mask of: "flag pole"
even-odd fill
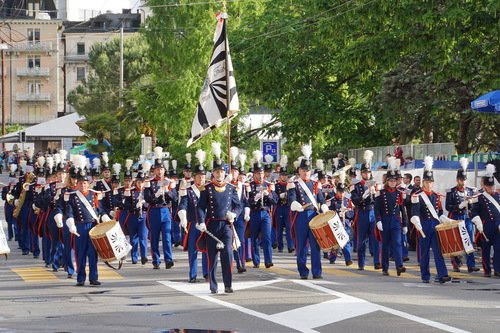
[[[231,171],[230,151],[231,143],[231,128],[230,107],[230,101],[231,101],[229,85],[229,68],[228,55],[229,53],[227,40],[228,40],[227,36],[228,32],[226,18],[223,18],[226,31],[225,32],[225,39],[224,44],[225,42],[226,58],[226,92],[227,90],[226,96],[227,118],[227,156],[228,168],[229,174]],[[225,0],[222,2],[223,7],[222,11],[227,14],[227,4]]]

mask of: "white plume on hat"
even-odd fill
[[[494,164],[487,164],[486,167],[484,176],[489,177],[493,177],[494,173],[496,172],[496,168]]]
[[[61,155],[59,153],[55,153],[53,159],[54,157],[54,163],[57,165],[61,163]]]
[[[61,161],[64,162],[66,161],[68,152],[65,150],[59,150],[60,158],[61,156]]]
[[[96,169],[100,167],[100,159],[97,157],[93,159],[92,162],[93,168]]]
[[[316,161],[316,168],[319,170],[324,170],[324,163],[323,159],[319,159],[317,160]]]
[[[144,161],[142,164],[142,170],[145,172],[143,173],[148,173],[151,169],[152,164],[148,161]]]
[[[348,160],[348,164],[352,166],[353,167],[355,167],[356,163],[356,159],[354,158],[349,158]]]
[[[220,159],[221,157],[222,150],[221,149],[221,143],[219,142],[212,142],[211,145],[212,154],[217,158],[215,159]]]
[[[299,159],[293,162],[294,167],[297,168],[300,166],[301,160],[303,158],[299,158]]]
[[[206,159],[206,152],[200,149],[198,149],[195,154],[195,156],[198,161],[200,165],[203,165]]]
[[[428,155],[424,157],[424,170],[429,171],[431,171],[433,167],[433,157]]]
[[[49,170],[50,173],[52,173],[52,170],[54,166],[54,157],[50,156],[49,155],[46,159],[47,166]]]
[[[332,163],[336,170],[338,168],[339,164],[339,158],[336,157],[332,159]]]
[[[396,158],[395,162],[395,166],[396,170],[399,170],[401,166],[401,160],[397,158]]]
[[[306,144],[302,146],[301,151],[303,155],[306,160],[310,160],[310,158],[312,154],[312,149],[311,145],[307,144]]]
[[[175,170],[177,169],[177,160],[173,160],[171,161],[172,169]]]
[[[82,171],[84,170],[86,163],[86,157],[82,155],[73,155],[72,157],[73,163],[76,169]]]
[[[31,148],[32,147],[27,147],[26,152],[26,156],[30,159],[32,158],[34,153]]]
[[[156,146],[153,150],[155,158],[158,159],[162,159],[163,157],[163,148],[159,146]]]
[[[282,155],[280,159],[280,162],[279,163],[282,168],[287,166],[288,160],[288,159],[287,155]]]
[[[139,155],[139,164],[141,164],[142,165],[145,160],[145,155]]]
[[[186,153],[185,155],[186,161],[189,163],[187,164],[191,164],[192,158],[192,154],[190,153]]]
[[[387,162],[388,166],[388,170],[396,170],[396,163],[397,159],[398,161],[400,160],[395,158],[397,157],[391,156],[389,158],[388,156]]]
[[[342,167],[342,169],[338,171],[339,182],[343,184],[345,183],[346,176],[346,172]]]
[[[240,164],[241,167],[243,168],[245,166],[246,160],[247,158],[246,153],[242,152],[240,153],[239,153],[238,157]]]
[[[256,150],[252,152],[252,154],[253,158],[256,163],[260,163],[261,162],[263,157],[263,153],[259,150]]]
[[[90,169],[91,163],[90,162],[90,158],[86,158],[86,166],[89,170]]]
[[[239,150],[238,148],[233,146],[233,147],[230,148],[230,158],[232,162],[236,163],[236,162],[238,158]]]
[[[17,171],[17,165],[15,164],[11,164],[9,167],[10,172],[14,173],[15,172]]]
[[[102,154],[102,158],[105,166],[108,166],[109,159],[108,152],[103,152]]]
[[[459,162],[461,166],[464,171],[464,173],[467,169],[468,165],[468,158],[464,157],[460,158]]]
[[[115,175],[119,175],[121,170],[121,164],[117,163],[114,163],[112,167]]]
[[[363,158],[366,164],[371,165],[372,159],[374,154],[373,151],[369,150],[366,150],[364,153]]]
[[[45,157],[43,156],[39,156],[37,159],[37,163],[39,167],[43,167],[45,163]]]
[[[170,170],[169,169],[169,161],[168,159],[164,161],[163,164],[166,171]]]
[[[131,159],[126,159],[125,164],[125,166],[126,170],[130,171],[130,167],[131,168],[133,164],[133,160]]]
[[[266,164],[270,164],[272,163],[274,159],[272,155],[268,154],[267,153],[264,157]]]

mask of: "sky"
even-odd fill
[[[75,0],[67,0],[68,6],[68,20],[75,21],[79,21],[84,19],[83,14],[83,10],[93,10],[98,11],[105,12],[109,10],[113,12],[117,13],[121,12],[123,8],[129,8],[133,7],[132,12],[136,12],[140,4],[139,0]]]

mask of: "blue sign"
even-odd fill
[[[277,163],[279,160],[279,141],[277,140],[262,140],[261,142],[261,146],[263,154],[263,156],[269,155],[273,156],[273,163]]]

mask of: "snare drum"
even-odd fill
[[[132,248],[125,236],[118,222],[114,221],[111,221],[98,224],[89,231],[89,235],[93,245],[99,257],[106,262],[116,260],[123,260]]]
[[[335,249],[343,249],[349,240],[349,236],[345,230],[343,224],[338,215],[335,211],[329,211],[318,215],[309,222],[309,227],[314,237],[323,251],[329,251]]]
[[[474,252],[472,242],[466,228],[464,220],[451,220],[451,223],[444,223],[440,224],[435,227],[436,231],[438,237],[441,250],[443,256],[448,256],[452,257],[457,256],[464,254],[468,254]]]

